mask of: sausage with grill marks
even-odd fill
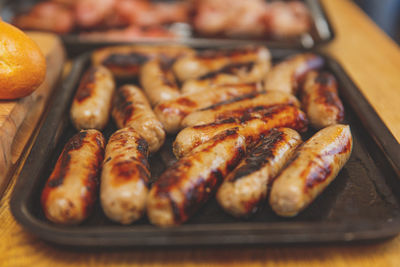
[[[178,59],[173,65],[173,69],[178,78],[182,82],[191,79],[195,79],[211,72],[216,71],[230,64],[254,62],[262,62],[270,64],[271,56],[269,50],[263,47],[246,46],[248,47],[235,48],[237,49],[211,50],[202,51]]]
[[[210,123],[227,119],[241,117],[247,114],[260,110],[264,110],[273,105],[290,104],[300,108],[300,104],[296,97],[290,94],[277,91],[273,91],[265,93],[254,95],[250,97],[222,105],[217,105],[205,108],[194,112],[185,117],[182,122],[182,126],[186,127]]]
[[[182,128],[182,120],[189,114],[195,111],[212,105],[220,102],[229,100],[258,92],[263,89],[257,84],[239,84],[235,85],[226,85],[191,94],[183,95],[180,97],[173,100],[164,102],[158,105],[153,109],[158,118],[162,123],[167,133],[173,134]]]
[[[107,217],[114,221],[124,224],[129,224],[141,218],[144,212],[147,195],[150,176],[149,165],[147,160],[148,154],[148,144],[133,128],[124,128],[115,132],[110,138],[106,147],[105,156],[101,177],[100,198],[103,210]]]
[[[89,215],[92,209],[96,199],[98,190],[98,180],[104,155],[104,149],[105,141],[103,136],[98,130],[82,130],[71,138],[67,143],[58,159],[53,171],[46,183],[41,195],[41,203],[46,218],[55,223],[62,224],[78,224],[84,221]]]
[[[317,129],[323,128],[341,122],[344,118],[344,108],[337,91],[337,82],[333,75],[325,72],[319,73],[311,70],[306,76],[303,88],[301,94],[302,95],[301,99],[303,107],[310,121],[310,124]]]
[[[246,152],[245,138],[238,134],[236,130],[229,130],[221,133],[195,149],[188,155],[182,158],[165,171],[155,183],[150,191],[147,201],[147,214],[151,223],[163,227],[167,227],[181,224],[190,218],[215,192],[225,177],[239,162]]]
[[[298,90],[302,80],[307,72],[323,67],[324,62],[323,58],[317,55],[309,53],[304,53],[293,56],[283,61],[272,67],[272,68],[266,75],[264,84],[266,91],[272,91],[276,90],[285,92],[287,93],[296,94]]]
[[[140,72],[140,81],[145,93],[149,100],[152,106],[154,106],[160,103],[174,99],[180,96],[181,94],[172,71],[170,68],[170,64],[160,59],[155,59],[150,61],[149,61],[142,66]]]
[[[112,73],[106,68],[102,66],[95,66],[97,67],[92,67],[84,74],[73,100],[70,112],[71,119],[76,129],[80,130],[83,129],[96,129],[100,130],[105,127],[109,119],[112,99],[115,89],[115,82]]]
[[[113,103],[112,115],[119,129],[120,128],[131,127],[141,135],[146,140],[149,145],[149,151],[152,153],[156,152],[163,145],[165,138],[165,133],[162,125],[155,115],[149,104],[147,99],[138,87],[131,85],[125,85],[117,89]]]
[[[339,124],[326,127],[318,132],[308,140],[297,150],[287,166],[275,180],[272,186],[269,202],[274,212],[281,216],[290,217],[296,215],[307,207],[335,178],[350,157],[353,142],[349,126]]]
[[[155,46],[145,45],[129,45],[125,46],[115,46],[102,48],[95,51],[92,55],[92,61],[93,65],[103,65],[109,69],[117,79],[125,79],[134,77],[138,75],[141,65],[152,59],[159,58],[163,58],[169,60],[173,60],[179,57],[193,54],[196,53],[192,49],[182,45]]]
[[[270,61],[265,60],[265,61],[254,62],[236,63],[230,64],[220,69],[206,74],[195,79],[190,79],[184,82],[182,86],[181,90],[183,94],[192,93],[220,85],[226,84],[230,84],[251,83],[261,82],[266,74],[270,68]]]
[[[307,124],[308,122],[305,114],[298,108],[291,105],[280,105],[267,108],[267,109],[249,114],[241,118],[233,118],[213,123],[188,127],[183,130],[177,135],[173,145],[173,152],[176,157],[179,158],[187,154],[195,147],[207,141],[220,132],[232,128],[238,127],[240,134],[245,137],[248,144],[253,144],[258,141],[262,134],[276,127],[288,127],[302,132],[307,130]]]
[[[263,136],[257,145],[226,178],[216,194],[216,197],[219,204],[225,211],[236,217],[242,217],[247,216],[256,211],[262,201],[266,199],[268,186],[275,177],[280,171],[293,153],[298,145],[302,142],[299,134],[294,130],[287,128],[272,129],[264,138]]]

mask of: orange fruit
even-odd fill
[[[35,42],[19,29],[0,20],[0,99],[14,99],[26,96],[33,92],[44,80],[46,73],[46,61],[40,49]]]

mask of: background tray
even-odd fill
[[[340,95],[345,105],[346,115],[345,123],[350,124],[354,140],[354,146],[351,158],[335,180],[316,201],[297,217],[289,219],[276,216],[267,205],[251,218],[247,220],[234,219],[221,210],[213,198],[191,219],[184,225],[170,229],[161,229],[149,224],[145,218],[129,226],[122,226],[109,221],[103,214],[97,203],[94,213],[84,224],[77,226],[60,226],[51,223],[44,218],[39,202],[41,190],[51,171],[65,143],[75,132],[69,120],[69,106],[80,77],[89,63],[89,56],[85,55],[77,59],[68,78],[55,97],[35,143],[17,182],[10,204],[13,215],[27,230],[46,240],[61,244],[77,246],[158,246],[236,244],[257,244],[348,241],[387,238],[400,232],[400,147],[383,123],[343,70],[335,61],[326,57],[326,68],[334,73],[339,83]],[[160,159],[161,155],[157,154],[151,160],[153,179],[161,172],[163,167]],[[272,50],[273,57],[278,59],[297,51]],[[113,131],[115,126],[111,122],[105,131],[106,137]]]
[[[309,8],[313,24],[310,32],[294,38],[279,39],[263,38],[254,39],[250,38],[235,38],[221,37],[205,38],[201,36],[197,36],[192,30],[191,36],[178,39],[164,39],[166,38],[143,39],[143,42],[174,42],[178,41],[183,43],[207,46],[222,46],[234,43],[237,45],[251,43],[256,43],[266,45],[273,48],[278,48],[297,49],[304,48],[309,49],[326,43],[330,41],[334,38],[334,32],[324,9],[319,0],[303,0]],[[121,44],[121,42],[116,42],[100,40],[93,41],[82,39],[75,33],[60,35],[66,47],[68,55],[73,56],[89,51],[95,47],[113,44]],[[26,12],[37,0],[0,0],[0,15],[6,21],[10,21],[14,15],[22,12]],[[131,40],[137,42],[141,40]],[[167,2],[172,0],[163,0]]]

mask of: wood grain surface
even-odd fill
[[[390,240],[371,243],[362,243],[347,245],[332,244],[324,245],[232,247],[193,248],[173,249],[117,249],[92,251],[70,250],[50,244],[44,242],[25,231],[15,222],[10,213],[8,203],[11,192],[12,184],[0,204],[0,266],[162,266],[312,266],[400,266],[400,235]],[[385,121],[398,140],[400,140],[400,72],[400,55],[399,48],[370,21],[352,2],[345,0],[323,0],[336,32],[336,40],[323,50],[328,52],[339,60]]]
[[[36,42],[40,44],[42,50],[46,56],[47,66],[46,78],[39,88],[30,95],[20,99],[11,101],[0,101],[0,193],[0,197],[9,180],[14,167],[33,132],[43,112],[52,89],[57,81],[60,75],[65,57],[65,53],[60,40],[55,36],[51,34],[33,33],[29,34]]]

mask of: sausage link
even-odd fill
[[[235,85],[226,85],[201,91],[197,93],[185,95],[170,101],[165,102],[158,105],[154,108],[154,112],[162,123],[167,133],[173,134],[182,128],[182,120],[189,114],[195,111],[212,105],[224,101],[230,100],[239,97],[258,92],[263,89],[257,84],[239,84]]]
[[[91,67],[84,75],[73,100],[70,112],[71,119],[76,129],[80,130],[83,129],[96,129],[100,130],[104,128],[108,122],[113,94],[115,90],[115,84],[113,76],[109,70],[102,66]]]
[[[149,165],[147,160],[148,154],[148,144],[133,128],[124,128],[115,132],[110,138],[106,147],[105,156],[101,177],[100,198],[103,210],[107,217],[114,221],[124,224],[129,224],[137,220],[143,215],[148,191],[148,187],[150,176]]]
[[[265,81],[265,91],[271,91],[275,90],[282,91],[287,93],[296,94],[299,86],[306,73],[311,70],[317,69],[323,66],[324,62],[323,58],[317,55],[309,53],[304,53],[293,56],[281,62],[276,65],[266,74]]]
[[[290,94],[285,93],[277,91],[271,91],[264,94],[260,94],[254,95],[250,97],[230,103],[208,107],[190,114],[183,119],[182,124],[184,128],[186,127],[210,123],[223,120],[234,117],[241,117],[247,114],[250,114],[258,110],[263,110],[274,105],[285,104],[291,104],[297,107],[301,107],[296,97]]]
[[[190,79],[184,82],[182,86],[181,90],[183,94],[194,93],[206,89],[220,85],[227,84],[252,83],[261,82],[270,68],[270,61],[264,60],[266,61],[253,62],[239,63],[235,63],[227,65],[220,69],[206,74],[195,79]]]
[[[272,180],[278,174],[297,147],[301,142],[301,137],[296,131],[288,128],[278,128],[273,130],[260,140],[256,147],[241,162],[226,178],[216,194],[217,201],[224,210],[236,217],[242,217],[247,216],[256,211],[262,201],[266,199],[268,186]]]
[[[177,225],[183,223],[203,205],[214,193],[225,177],[239,162],[246,152],[245,139],[234,130],[228,130],[216,136],[208,142],[196,148],[192,153],[178,161],[163,173],[154,185],[150,191],[147,203],[147,212],[150,222],[159,226],[167,227]]]
[[[60,224],[78,224],[85,220],[89,215],[96,200],[98,188],[98,179],[104,155],[104,149],[105,141],[103,136],[98,130],[82,130],[71,138],[67,143],[58,159],[54,169],[46,183],[41,195],[41,203],[45,215],[50,221]]]
[[[156,59],[146,62],[142,67],[140,71],[140,81],[145,93],[149,100],[152,106],[154,106],[160,103],[174,99],[181,95],[173,73],[171,69],[169,69],[169,64],[164,62],[161,60]]]
[[[333,75],[326,73],[318,73],[314,71],[310,71],[306,76],[302,92],[302,98],[301,98],[303,107],[310,121],[310,124],[317,129],[323,128],[341,122],[344,118],[344,108],[337,91],[337,82]]]
[[[118,128],[132,127],[136,131],[146,140],[149,145],[149,149],[151,153],[157,152],[164,142],[165,138],[165,133],[162,125],[155,115],[142,91],[134,85],[125,85],[117,89],[113,104],[112,115],[116,123]]]
[[[270,62],[271,58],[270,52],[266,47],[260,47],[249,46],[228,50],[229,49],[219,50],[211,50],[201,51],[196,54],[192,54],[178,59],[173,65],[173,69],[178,78],[182,82],[191,79],[195,79],[210,72],[216,71],[230,64],[253,62]]]
[[[349,126],[343,125],[332,125],[319,131],[302,145],[295,153],[289,164],[287,166],[276,179],[273,184],[269,201],[272,208],[278,215],[287,217],[294,216],[304,209],[332,182],[349,158],[352,150],[352,138]]]
[[[176,157],[179,158],[187,154],[195,147],[209,140],[214,136],[222,131],[232,128],[238,127],[240,134],[246,138],[248,144],[253,144],[259,140],[261,134],[277,127],[288,127],[300,131],[305,131],[307,128],[307,119],[305,114],[300,109],[290,105],[281,105],[268,108],[259,113],[253,113],[240,118],[231,118],[226,120],[213,123],[188,127],[183,130],[177,135],[173,145],[173,152]]]
[[[166,59],[173,60],[182,56],[194,54],[194,50],[185,46],[179,45],[158,46],[142,45],[130,45],[126,46],[119,46],[107,47],[96,50],[92,55],[92,61],[93,65],[104,65],[113,73],[116,78],[123,79],[135,77],[139,72],[140,66],[149,60],[152,59],[161,57]]]

